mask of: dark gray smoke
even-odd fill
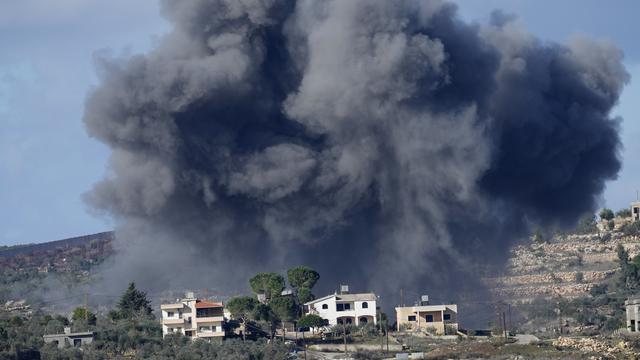
[[[396,294],[399,288],[454,294],[464,290],[457,281],[475,279],[478,268],[502,262],[510,245],[536,226],[568,226],[584,213],[593,210],[607,180],[614,179],[620,167],[619,119],[609,117],[627,79],[620,51],[609,43],[577,37],[565,45],[542,42],[524,31],[514,19],[496,12],[490,25],[468,24],[457,18],[455,5],[439,1],[387,1],[165,0],[162,12],[175,26],[153,52],[126,59],[100,59],[102,85],[88,97],[85,118],[89,133],[112,148],[110,174],[87,195],[89,202],[117,218],[119,242],[127,250],[111,273],[123,282],[133,279],[150,286],[173,288],[187,283],[222,287],[245,286],[248,274],[261,270],[279,270],[300,262],[318,268],[325,290],[347,280],[357,290],[373,289],[386,294]]]

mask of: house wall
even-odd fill
[[[436,307],[432,310],[425,307],[400,307],[396,308],[396,320],[398,328],[396,329],[406,328],[410,331],[415,331],[417,330],[431,332],[427,330],[433,329],[433,332],[438,335],[445,335],[445,326],[450,325],[457,329],[457,308],[455,305],[451,305],[451,307],[447,306],[443,309],[440,307]],[[450,319],[446,321],[443,320],[443,314],[450,314]],[[432,315],[432,322],[427,322],[427,315]],[[409,320],[411,317],[415,317],[415,320]]]
[[[80,346],[85,346],[83,345],[89,344],[93,342],[93,336],[88,335],[84,336],[73,336],[73,334],[58,334],[54,335],[48,335],[43,338],[45,343],[52,343],[57,342],[57,348],[63,348],[67,346],[74,346],[74,339],[80,340]]]
[[[338,325],[338,319],[347,317],[352,319],[352,325],[360,325],[360,318],[365,317],[367,318],[367,322],[377,323],[376,313],[377,301],[337,301],[335,296],[310,305],[314,308],[310,312],[317,314],[328,321],[329,325]],[[337,311],[337,304],[344,304],[346,303],[350,304],[350,310]],[[363,302],[368,304],[367,308],[363,308]],[[327,305],[327,309],[323,309],[321,305]]]
[[[640,220],[640,202],[634,202],[630,205],[633,220]]]
[[[640,299],[635,301],[631,301],[631,303],[626,305],[626,326],[628,330],[632,332],[636,332],[640,331]]]
[[[179,333],[184,335],[190,330],[192,338],[201,338],[224,337],[224,311],[222,307],[219,311],[215,311],[212,317],[197,317],[196,299],[183,299],[183,309],[162,309],[162,323],[163,337],[172,333]],[[211,329],[212,330],[199,331],[202,327]],[[172,316],[168,315],[173,312]]]

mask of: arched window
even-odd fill
[[[367,302],[363,302],[362,304],[362,308],[368,308],[368,303]]]
[[[328,309],[328,304],[323,304],[322,307],[322,309]]]

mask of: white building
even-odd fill
[[[631,332],[636,332],[640,331],[640,297],[636,298],[631,298],[625,301],[626,313],[626,325],[627,329]]]
[[[342,286],[342,290],[340,294],[333,294],[308,302],[304,304],[306,313],[316,314],[327,320],[329,325],[333,325],[345,323],[346,324],[360,325],[368,323],[376,324],[377,320],[377,299],[375,293],[367,293],[349,294],[347,286]]]
[[[225,334],[224,327],[225,321],[223,304],[204,301],[195,298],[193,293],[187,293],[187,297],[180,301],[172,304],[161,304],[163,337],[169,334],[176,333],[180,333],[187,337],[198,338],[209,340],[213,338],[223,338]]]

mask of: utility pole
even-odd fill
[[[88,295],[86,291],[84,294],[84,315],[85,321],[88,325]]]
[[[381,349],[380,347],[381,353],[384,349],[384,338],[382,324],[382,314],[380,311],[378,323],[380,331],[380,343]]]
[[[387,354],[389,351],[389,342],[388,325],[388,320],[385,320],[385,325],[386,343],[386,348]]]
[[[306,344],[306,343],[304,335],[304,331],[302,331],[303,346],[304,352],[304,358],[305,360],[307,359]]]
[[[504,334],[504,338],[506,342],[507,339],[507,335],[506,322],[506,318],[504,310],[502,313],[503,328]]]
[[[513,331],[511,317],[511,305],[509,302],[508,307],[508,328],[511,333]]]

